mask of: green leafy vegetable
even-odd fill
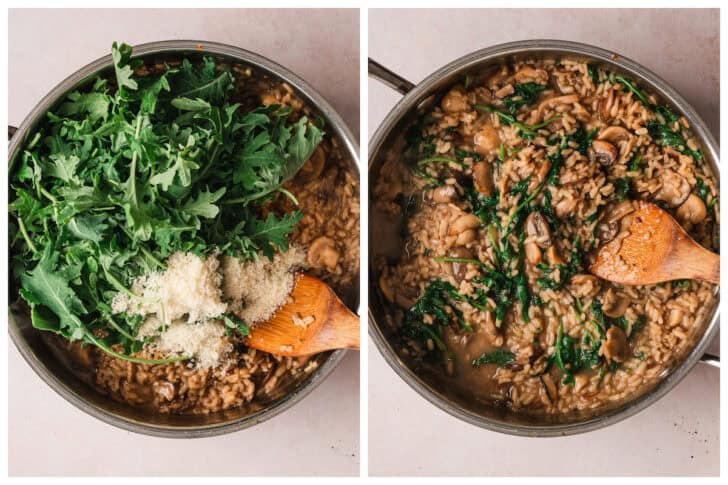
[[[132,58],[131,46],[112,44],[113,80],[98,78],[85,87],[69,94],[34,132],[10,170],[10,213],[15,221],[10,234],[13,272],[21,284],[20,296],[30,305],[35,327],[94,345],[114,356],[137,362],[160,363],[137,358],[111,349],[119,344],[128,352],[139,351],[144,341],[135,337],[141,322],[138,317],[112,314],[111,301],[116,292],[128,292],[135,277],[165,267],[162,261],[176,250],[202,255],[215,250],[244,259],[256,259],[261,252],[268,257],[288,249],[288,238],[303,215],[301,210],[279,215],[267,205],[304,164],[322,140],[323,130],[291,109],[273,105],[245,111],[234,100],[236,79],[232,71],[209,57],[194,63],[185,59],[177,69],[166,66],[159,73],[143,76],[134,75],[141,62]],[[233,316],[223,315],[226,325],[245,335],[247,326]]]
[[[514,87],[514,93],[502,99],[504,104],[508,109],[511,114],[515,114],[520,107],[531,105],[538,99],[539,93],[545,90],[546,85],[530,82],[528,83],[517,83]]]
[[[500,349],[485,353],[472,361],[472,367],[479,367],[488,364],[494,364],[500,367],[505,367],[507,366],[515,361],[515,354],[509,351]]]

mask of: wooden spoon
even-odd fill
[[[590,269],[593,274],[603,279],[627,285],[647,285],[677,279],[698,279],[718,284],[720,273],[720,257],[697,244],[668,213],[652,203],[641,201],[638,209],[633,215],[627,236],[622,239],[618,238],[602,247],[599,251],[595,262]]]
[[[286,304],[279,309],[270,320],[253,325],[250,334],[246,340],[246,345],[273,354],[285,356],[304,356],[334,349],[359,349],[360,341],[360,318],[346,307],[328,285],[319,279],[304,274],[298,277],[294,288],[291,294],[292,302]]]

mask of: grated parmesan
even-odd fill
[[[118,292],[112,302],[113,312],[146,317],[138,331],[137,338],[151,338],[144,348],[172,355],[186,355],[194,357],[198,367],[214,367],[221,364],[225,355],[232,349],[231,341],[226,336],[225,325],[218,319],[221,315],[232,312],[247,323],[252,324],[268,319],[287,301],[295,283],[294,270],[302,266],[305,259],[304,251],[297,247],[291,247],[288,252],[275,255],[273,261],[263,257],[256,261],[244,262],[228,256],[221,258],[217,252],[202,258],[191,253],[178,252],[168,257],[166,270],[141,276],[132,283],[131,294]]]
[[[298,247],[292,247],[285,253],[277,253],[272,261],[266,258],[244,263],[237,259],[229,257],[223,258],[222,269],[224,276],[222,285],[224,296],[228,299],[231,311],[247,323],[252,324],[269,319],[279,307],[285,303],[295,284],[294,269],[301,267],[305,260],[305,253]]]
[[[136,279],[132,286],[132,292],[137,296],[133,297],[124,293],[118,293],[112,303],[112,310],[116,313],[147,316],[153,315],[161,322],[168,325],[186,316],[187,323],[195,323],[219,316],[226,312],[227,306],[221,299],[220,286],[222,278],[218,271],[219,261],[215,253],[204,258],[188,253],[176,252],[167,260],[167,269],[163,272],[155,272]]]

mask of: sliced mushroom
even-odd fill
[[[499,89],[494,93],[494,97],[501,99],[514,93],[515,91],[514,87],[512,84],[508,84]]]
[[[451,268],[453,276],[457,281],[462,281],[465,277],[467,273],[467,263],[459,262],[451,262]],[[473,259],[474,257],[473,253],[469,250],[461,246],[453,249],[448,255],[453,258],[464,259]]]
[[[606,141],[600,140],[594,140],[590,151],[589,152],[591,160],[599,163],[603,166],[612,166],[618,158],[618,151],[614,145]]]
[[[330,270],[334,270],[338,263],[340,256],[336,248],[335,242],[332,239],[325,236],[322,236],[313,241],[308,251],[307,258],[309,264],[314,267],[325,267]]]
[[[495,190],[492,171],[492,167],[490,162],[482,161],[473,165],[473,182],[478,192],[488,197],[492,196]]]
[[[536,171],[535,175],[532,179],[529,184],[528,191],[531,192],[535,190],[545,179],[548,175],[552,166],[552,162],[548,159],[545,159],[541,164]]]
[[[604,305],[603,310],[604,314],[612,318],[618,318],[624,315],[631,302],[631,300],[626,296],[622,294],[618,294],[609,305]]]
[[[600,101],[599,112],[599,116],[602,121],[605,122],[609,121],[611,117],[611,111],[614,105],[614,89],[609,89],[606,96]]]
[[[444,185],[434,189],[432,192],[432,200],[437,203],[453,203],[458,199],[459,195],[456,189],[453,185]]]
[[[601,351],[602,355],[609,361],[624,362],[628,350],[627,343],[627,338],[625,332],[620,328],[616,326],[612,326],[607,330],[606,337],[606,341],[602,344]]]
[[[589,274],[578,274],[573,276],[569,285],[569,291],[575,296],[580,298],[587,297],[594,297],[601,290],[601,284],[598,278]]]
[[[528,236],[535,238],[535,243],[542,248],[547,248],[552,245],[551,236],[551,232],[548,224],[543,215],[540,212],[536,211],[529,214],[526,220],[526,231]]]
[[[454,221],[450,227],[448,231],[448,235],[458,235],[468,230],[477,228],[480,224],[479,218],[473,214],[464,214]]]
[[[473,229],[469,229],[460,233],[457,237],[455,244],[458,246],[463,246],[475,240],[477,236],[477,232]]]
[[[611,223],[618,221],[628,214],[634,212],[634,207],[630,201],[626,200],[619,203],[612,208],[608,213],[607,218],[607,222]]]
[[[679,221],[684,224],[690,223],[695,224],[702,222],[707,217],[707,209],[702,199],[698,196],[691,193],[685,201],[678,208],[676,212],[676,216]]]
[[[558,397],[558,391],[553,379],[550,374],[543,374],[541,377],[541,382],[542,382],[547,393],[547,395],[551,403],[553,404],[557,401]]]
[[[473,141],[475,152],[484,155],[491,153],[497,153],[500,147],[501,141],[497,128],[490,124],[486,124],[473,136]]]
[[[554,244],[547,249],[547,259],[551,265],[563,264],[564,263],[563,259],[560,254],[560,253],[556,244]]]
[[[577,103],[579,100],[579,96],[575,94],[568,95],[560,96],[550,98],[541,102],[538,107],[537,114],[538,112],[538,118],[542,119],[545,111],[547,110],[554,109],[555,107],[560,105]]]
[[[406,310],[410,309],[417,301],[418,296],[417,291],[411,288],[407,287],[403,287],[398,290],[395,297],[395,302],[402,308]]]
[[[555,215],[560,219],[574,212],[578,204],[578,200],[574,197],[570,198],[563,199],[556,204],[554,208]]]
[[[304,180],[314,180],[321,176],[326,162],[326,149],[324,148],[324,144],[320,144],[314,151],[310,158],[302,167],[299,173],[304,177]]]
[[[667,324],[670,328],[674,327],[678,325],[682,322],[684,316],[684,312],[680,309],[675,308],[671,309],[667,320]]]
[[[625,140],[629,140],[631,136],[630,132],[626,129],[620,126],[609,126],[603,130],[599,133],[598,140],[607,141],[613,143]]]
[[[466,93],[461,88],[457,87],[449,91],[443,98],[441,104],[443,110],[449,113],[455,113],[469,110],[468,99]]]
[[[534,82],[544,84],[548,81],[548,74],[546,70],[536,68],[528,65],[521,67],[518,71],[514,73],[513,77],[516,82],[521,83]]]
[[[619,231],[619,225],[616,221],[612,222],[608,222],[604,221],[606,222],[599,223],[597,229],[597,233],[599,240],[601,244],[607,243],[611,241],[615,238]]]
[[[524,247],[526,255],[526,259],[527,259],[529,263],[535,265],[541,262],[542,258],[542,252],[540,247],[534,242],[529,242]]]
[[[660,188],[653,196],[656,200],[665,202],[671,208],[677,207],[687,200],[690,194],[690,186],[687,180],[681,175],[670,169],[666,169],[662,174],[661,180],[662,184]]]
[[[387,279],[385,274],[382,274],[379,279],[379,287],[382,293],[389,302],[394,302],[395,296],[394,290],[389,283],[388,279]]]

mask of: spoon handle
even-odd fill
[[[720,284],[720,256],[708,250],[691,240],[690,243],[681,244],[678,257],[674,258],[674,263],[672,271],[683,278],[687,277],[693,279],[697,279],[716,284]]]

